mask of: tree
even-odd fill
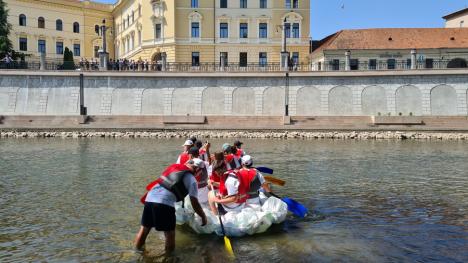
[[[6,9],[6,5],[4,1],[5,0],[0,0],[0,57],[3,58],[7,53],[11,53],[12,51],[12,44],[9,38],[8,37],[10,33],[11,28],[11,24],[9,24],[7,19],[8,17],[8,9]]]
[[[66,47],[64,51],[64,54],[63,65],[62,69],[67,70],[74,70],[75,68],[73,56],[73,52],[68,49],[68,47]]]

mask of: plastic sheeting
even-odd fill
[[[273,224],[278,224],[284,221],[288,211],[286,203],[279,199],[274,197],[263,197],[261,200],[262,206],[251,206],[247,205],[241,212],[229,212],[221,217],[224,225],[225,231],[227,236],[233,236],[238,237],[246,235],[251,235],[264,232]],[[196,233],[203,234],[208,234],[215,233],[220,236],[222,236],[222,232],[218,217],[217,215],[213,215],[208,207],[202,207],[207,217],[207,225],[201,227],[201,218],[195,214],[188,197],[185,199],[185,207],[182,209],[182,203],[176,203],[176,212],[177,224],[181,225],[188,224]]]

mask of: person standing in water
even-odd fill
[[[147,186],[148,192],[140,199],[144,203],[144,207],[141,220],[141,227],[135,238],[134,244],[136,249],[141,250],[151,229],[154,227],[157,231],[163,231],[165,236],[165,249],[166,253],[172,252],[175,248],[175,228],[176,224],[175,203],[183,200],[188,194],[194,211],[202,218],[202,226],[207,225],[207,219],[205,214],[198,201],[198,189],[194,174],[203,167],[204,163],[199,159],[191,160],[184,164],[175,164],[168,166],[158,179]]]

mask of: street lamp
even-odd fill
[[[109,28],[105,25],[106,21],[104,18],[100,27],[100,31],[102,38],[102,47],[99,51],[99,55],[100,63],[99,69],[102,70],[100,71],[107,70],[107,66],[109,57],[109,55],[107,51],[107,38],[106,33]]]
[[[282,41],[281,58],[280,63],[281,63],[280,67],[282,71],[286,71],[285,78],[285,113],[284,111],[285,116],[289,116],[289,66],[289,62],[290,58],[289,53],[287,50],[287,39],[286,30],[287,32],[286,24],[287,20],[285,17],[282,26],[281,24],[282,34]]]

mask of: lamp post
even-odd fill
[[[282,41],[281,58],[280,63],[281,63],[280,67],[282,71],[286,71],[285,78],[285,111],[284,113],[287,118],[289,115],[289,65],[290,55],[288,51],[287,50],[287,37],[286,32],[287,34],[286,22],[287,22],[286,18],[285,18],[281,27],[282,31]]]
[[[109,55],[107,52],[107,41],[106,32],[108,28],[105,24],[107,20],[103,19],[102,24],[100,28],[100,32],[102,37],[102,47],[100,51],[99,49],[99,54],[100,64],[99,68],[102,72],[103,71],[107,70],[107,67]]]

